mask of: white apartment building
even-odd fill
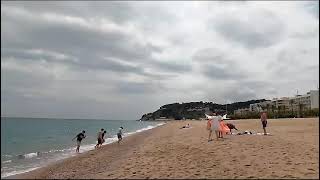
[[[251,104],[249,110],[252,111],[272,110],[272,109],[276,111],[280,110],[283,111],[298,111],[300,107],[302,109],[300,110],[305,110],[319,108],[319,90],[312,90],[307,93],[308,94],[302,95],[298,95],[294,97],[289,97],[273,98],[270,102],[270,100],[259,103]]]
[[[311,90],[310,93],[311,108],[312,109],[319,108],[319,90]]]

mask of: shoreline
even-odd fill
[[[25,170],[25,172],[20,173],[12,175],[6,176],[7,177],[2,177],[2,179],[23,179],[23,178],[19,176],[23,176],[27,174],[32,173],[35,171],[39,171],[44,168],[48,168],[52,166],[62,163],[63,165],[64,161],[71,159],[76,159],[80,156],[86,155],[86,154],[96,150],[95,148],[88,150],[78,153],[78,154],[76,153],[67,157],[51,162],[43,166],[39,167],[32,168]],[[161,121],[157,121],[160,123],[155,126],[149,129],[145,129],[148,127],[143,128],[133,132],[128,132],[125,136],[124,134],[123,139],[130,138],[128,137],[134,136],[138,134],[146,132],[162,126],[166,124],[168,122]],[[115,141],[103,144],[102,147],[103,148],[104,146],[111,145],[117,143],[117,140],[115,140]],[[83,144],[82,146],[86,146],[90,145],[94,146],[96,144]],[[75,149],[75,146],[71,148]],[[81,146],[80,148],[81,151]]]
[[[207,141],[206,121],[175,121],[126,137],[120,145],[113,143],[105,145],[100,149],[89,151],[73,157],[68,158],[45,167],[25,173],[7,177],[5,179],[21,178],[26,179],[76,179],[80,178],[93,179],[133,178],[137,179],[156,178],[177,178],[192,179],[205,178],[209,179],[216,178],[244,179],[251,178],[310,178],[315,179],[319,178],[319,118],[269,119],[267,131],[272,135],[268,136],[250,135],[228,135],[223,139],[217,141],[213,135],[214,139],[211,143]],[[262,132],[261,122],[257,119],[251,120],[228,120],[242,131],[247,130]],[[191,128],[185,129],[180,129],[185,123],[190,123]]]

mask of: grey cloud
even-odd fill
[[[217,87],[216,83],[212,86],[213,88],[211,91],[207,92],[205,97],[215,102],[223,103],[232,102],[245,101],[254,99],[267,98],[267,97],[260,95],[262,94],[274,96],[278,92],[276,87],[271,82],[265,81],[251,80],[243,79],[245,80],[237,81],[228,81]]]
[[[9,7],[17,7],[22,8],[28,10],[32,12],[43,13],[53,13],[60,14],[68,16],[74,16],[86,18],[102,17],[107,18],[115,22],[120,24],[128,22],[133,17],[139,13],[128,3],[124,1],[120,2],[115,2],[109,1],[111,2],[91,1],[93,2],[85,1],[74,2],[72,1],[23,1],[19,2],[15,1],[4,1],[0,3]]]
[[[257,98],[257,96],[258,92],[250,91],[249,92],[247,88],[243,88],[242,86],[234,86],[230,87],[224,87],[223,92],[217,92],[217,90],[213,89],[212,92],[206,92],[205,96],[204,98],[208,99],[211,101],[218,103],[222,103],[235,102],[251,100]]]
[[[231,89],[226,89],[222,95],[221,98],[225,100],[230,102],[234,102],[245,101],[255,99],[257,98],[257,92],[255,92],[247,91],[246,89],[242,88],[233,88]]]
[[[314,53],[319,50],[301,47],[296,47],[292,46],[295,48],[288,49],[284,49],[279,52],[274,60],[270,61],[266,66],[271,75],[280,79],[287,79],[297,75],[298,74],[300,74],[305,71],[311,72],[312,69],[319,69],[319,66],[316,66],[312,65],[311,67],[315,67],[311,69],[310,65],[306,65],[304,61],[306,59],[310,59]],[[316,56],[314,56],[311,60],[315,61]]]
[[[161,47],[149,42],[143,45],[136,40],[131,35],[116,31],[111,31],[105,32],[88,28],[78,25],[59,22],[48,22],[35,17],[27,17],[23,19],[25,17],[14,17],[9,14],[4,13],[4,24],[11,23],[10,25],[5,26],[4,31],[0,34],[7,34],[3,38],[3,44],[7,45],[3,52],[2,56],[14,55],[15,52],[17,58],[32,58],[32,54],[27,54],[19,51],[25,49],[51,49],[49,50],[65,54],[68,56],[77,58],[80,62],[67,62],[71,65],[81,66],[84,68],[111,69],[119,72],[123,70],[124,72],[128,71],[143,74],[143,68],[141,67],[128,66],[117,64],[105,60],[101,60],[101,57],[116,57],[125,61],[143,64],[161,70],[177,72],[188,70],[190,70],[190,66],[186,65],[153,62],[151,55],[152,52],[162,52],[162,47]],[[17,35],[14,39],[10,29],[15,29]],[[11,48],[20,48],[12,52],[8,51]],[[44,58],[38,55],[38,57],[33,56],[35,59]],[[51,60],[47,56],[45,60]],[[23,24],[23,28],[19,26]]]
[[[38,1],[25,1],[15,2],[4,1],[0,3],[9,7],[22,7],[27,10],[34,12],[41,13],[51,13],[60,14],[68,16],[72,16],[81,17],[86,19],[97,18],[102,18],[107,19],[112,21],[118,24],[138,23],[143,24],[147,27],[151,28],[153,26],[159,25],[159,22],[171,24],[175,22],[177,19],[174,14],[171,13],[162,8],[159,8],[159,4],[146,4],[143,2],[138,2],[122,1],[118,2],[114,1],[80,1],[76,2],[72,1],[44,1],[46,2]],[[139,10],[143,7],[144,11]]]
[[[227,54],[219,49],[215,48],[207,48],[205,49],[201,49],[196,52],[193,56],[192,59],[197,62],[202,63],[213,63],[226,64],[230,64],[225,57],[227,56]]]
[[[201,67],[202,71],[205,75],[211,79],[226,80],[237,80],[245,78],[246,76],[245,72],[241,72],[237,66],[237,62],[231,59],[227,53],[220,50],[221,49],[213,48],[209,48],[205,49],[202,49],[197,51],[193,56],[193,61]]]
[[[261,10],[258,15],[254,14],[245,14],[246,19],[240,15],[240,17],[234,14],[220,14],[209,22],[209,28],[213,28],[217,32],[225,38],[243,46],[247,48],[259,48],[268,47],[277,43],[280,42],[284,35],[285,29],[284,23],[280,19],[270,12],[265,11]],[[210,22],[215,22],[213,24]]]
[[[68,66],[69,68],[76,69],[81,71],[86,70],[92,70],[111,71],[121,73],[126,73],[130,72],[143,75],[146,75],[142,67],[122,64],[111,60],[107,58],[104,58],[93,55],[88,55],[90,56],[84,55],[80,57],[82,58],[76,59],[71,57],[67,57],[67,56],[63,59],[58,59],[52,55],[48,54],[45,52],[40,54],[27,52],[23,50],[14,50],[4,49],[2,54],[2,58],[6,59],[10,58],[14,58],[16,62],[21,64],[21,61],[24,61],[26,64],[29,60],[30,63],[34,62],[32,61],[45,62],[52,65],[58,62]]]
[[[122,109],[118,105],[114,104],[111,105],[107,103],[100,103],[91,99],[83,97],[84,98],[74,99],[72,100],[55,98],[43,96],[33,97],[26,97],[21,94],[1,92],[1,94],[6,96],[5,100],[1,98],[1,104],[5,104],[5,106],[1,106],[1,115],[10,116],[17,116],[17,112],[25,117],[44,117],[67,118],[78,118],[82,119],[87,118],[112,119],[115,119],[115,115],[109,112],[121,113]],[[132,119],[133,118],[126,115],[121,116],[124,118]],[[127,113],[132,113],[129,108]],[[110,110],[112,111],[106,111],[106,109]]]
[[[73,62],[77,61],[77,58],[68,56],[66,55],[55,52],[50,52],[42,50],[28,49],[14,49],[2,48],[1,51],[2,49],[1,57],[5,59],[7,58],[11,58],[23,60],[28,61],[38,61],[42,60],[47,61],[60,61]]]
[[[111,56],[115,56],[130,60],[149,57],[151,52],[150,49],[134,42],[130,36],[119,32],[102,32],[69,24],[60,24],[45,22],[40,23],[26,22],[23,23],[21,18],[21,22],[16,23],[15,29],[20,29],[19,35],[14,39],[9,39],[4,36],[3,43],[10,47],[31,47],[39,49],[49,49],[62,52],[76,56],[81,56],[81,54],[100,53]],[[19,24],[24,24],[23,28],[19,27]]]
[[[38,72],[31,72],[33,71],[26,72],[17,70],[1,68],[1,84],[2,88],[0,89],[4,89],[8,88],[12,91],[17,91],[20,89],[24,89],[33,88],[37,89],[38,88],[42,88],[47,87],[48,84],[54,80],[53,76],[49,74],[42,74],[40,75],[36,73]],[[17,87],[21,87],[19,89],[15,88]]]
[[[126,73],[130,72],[138,74],[144,74],[144,71],[142,67],[130,65],[122,64],[115,61],[113,61],[107,58],[103,58],[94,56],[89,56],[87,60],[86,59],[82,59],[82,61],[76,63],[72,63],[73,67],[75,68],[77,67],[81,69],[98,70],[103,70],[116,72],[121,73]],[[92,59],[93,57],[93,60],[89,60]],[[87,56],[83,57],[84,58]]]
[[[119,82],[117,86],[118,92],[125,94],[148,94],[153,92],[153,87],[148,83],[141,83],[125,82],[121,82],[120,84]]]
[[[180,63],[170,62],[166,62],[152,61],[152,65],[159,69],[161,69],[163,71],[169,72],[173,72],[178,73],[191,71],[192,69],[191,65],[186,63],[178,62]]]
[[[251,80],[244,80],[239,83],[237,84],[240,86],[247,87],[251,89],[263,89],[269,87],[270,87],[271,83],[267,81],[263,81]]]
[[[227,67],[223,68],[224,67],[220,67],[213,65],[207,65],[205,69],[204,70],[204,74],[210,78],[212,79],[225,80],[237,80],[242,79],[246,77],[245,75],[238,72],[235,69]]]
[[[164,103],[207,97],[219,102],[248,100],[267,96],[286,95],[288,89],[302,88],[306,90],[318,80],[319,66],[315,59],[319,55],[314,51],[319,49],[316,39],[320,29],[314,29],[313,23],[318,23],[318,18],[311,17],[319,10],[314,4],[303,6],[289,4],[288,16],[284,13],[277,13],[273,6],[263,7],[258,3],[244,2],[212,2],[201,3],[187,2],[177,8],[180,3],[174,3],[173,8],[169,2],[150,3],[146,2],[108,2],[92,1],[38,2],[28,1],[14,2],[2,1],[1,14],[1,105],[2,115],[74,118],[139,118],[141,114],[156,109]],[[305,20],[305,28],[298,29],[287,28],[293,21],[290,13],[294,13],[294,17],[300,16],[294,23],[300,24],[299,20]],[[262,67],[266,67],[264,72],[254,77],[249,76]],[[259,67],[255,67],[258,63],[249,64],[253,72],[243,62],[259,61]],[[191,58],[193,62],[189,63],[190,54],[195,48],[200,48]],[[154,58],[155,54],[161,54],[169,59]],[[203,87],[195,91],[190,87],[193,85]],[[194,20],[199,20],[199,26],[193,26]],[[48,18],[48,13],[58,18]],[[101,22],[106,22],[105,26],[101,27]],[[179,54],[175,51],[187,53]],[[183,84],[179,88],[176,84]],[[284,52],[279,53],[283,48]]]

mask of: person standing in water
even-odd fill
[[[120,127],[117,134],[118,140],[118,145],[122,139],[122,136],[123,132],[122,134],[123,127]]]
[[[105,130],[102,134],[102,141],[101,146],[102,144],[103,143],[105,142],[104,136],[106,135],[106,131]]]
[[[264,135],[267,135],[266,129],[267,125],[267,116],[266,112],[262,112],[261,115],[261,120],[264,132]]]
[[[81,142],[86,136],[85,135],[85,131],[83,130],[82,132],[75,136],[72,140],[73,141],[76,137],[77,139],[77,145],[76,152],[79,153],[79,149],[80,149]]]

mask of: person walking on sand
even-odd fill
[[[214,131],[216,135],[216,136],[217,141],[219,137],[219,133],[221,130],[219,120],[223,117],[216,116],[216,113],[214,113],[211,121],[211,127],[212,131]]]
[[[212,139],[212,137],[211,139],[212,133],[211,125],[212,123],[212,118],[206,118],[208,119],[207,124],[207,129],[209,133],[208,136],[208,142],[213,140]]]
[[[101,131],[98,132],[97,137],[97,145],[96,143],[95,149],[100,147],[102,144],[102,134],[104,130],[102,127]]]
[[[267,116],[266,112],[262,112],[261,115],[261,120],[264,132],[264,135],[267,135],[266,129],[267,125]]]
[[[76,152],[79,153],[79,149],[80,149],[81,142],[86,136],[85,135],[85,131],[83,130],[82,132],[75,136],[72,140],[73,141],[76,137],[77,139],[77,145]]]
[[[122,139],[122,136],[123,132],[122,134],[123,127],[120,127],[117,134],[118,140],[118,145]]]

